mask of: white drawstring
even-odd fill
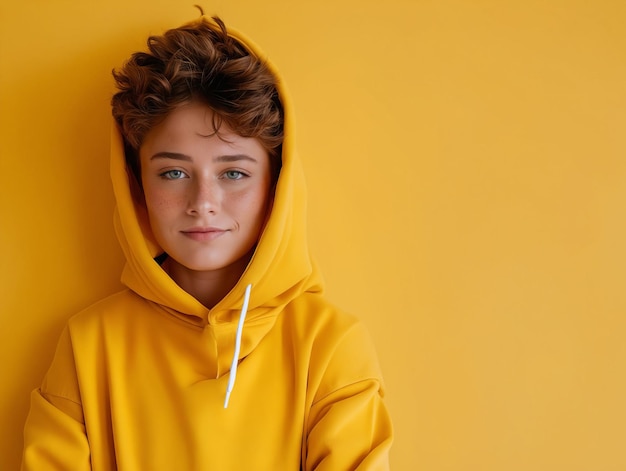
[[[248,308],[249,299],[252,285],[250,283],[246,288],[242,307],[237,329],[234,353],[229,375],[229,379],[225,397],[224,406],[225,410],[228,406],[230,395],[234,387],[237,372],[243,327]]]

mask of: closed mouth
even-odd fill
[[[206,228],[198,227],[194,227],[181,231],[182,234],[186,236],[195,240],[211,240],[220,236],[227,232],[226,230],[218,228],[210,227]]]

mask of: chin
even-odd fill
[[[205,260],[199,259],[183,261],[187,263],[177,262],[189,270],[197,272],[208,272],[224,270],[225,269],[239,267],[242,271],[246,267],[253,253],[252,251],[237,257]]]

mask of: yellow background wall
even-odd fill
[[[309,180],[311,245],[327,280],[329,296],[341,306],[360,315],[373,334],[386,377],[389,403],[398,433],[391,460],[395,470],[626,470],[626,4],[621,0],[434,1],[418,0],[331,0],[303,1],[207,0],[202,3],[207,13],[216,13],[261,44],[284,73],[297,107],[300,149]],[[118,288],[122,259],[112,228],[112,199],[108,176],[110,70],[144,44],[144,38],[197,16],[191,3],[178,0],[33,0],[0,2],[0,212],[1,216],[0,359],[2,367],[0,469],[17,469],[30,390],[38,385],[49,363],[64,320],[81,308]]]

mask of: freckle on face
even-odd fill
[[[210,109],[203,105],[193,103],[176,109],[162,122],[147,134],[140,152],[146,205],[155,239],[173,261],[190,270],[201,271],[211,271],[220,270],[233,264],[249,254],[257,242],[264,225],[270,200],[271,174],[268,153],[257,139],[241,137],[235,134],[224,124],[220,130],[221,139],[217,136],[206,137],[207,113],[211,113]],[[189,207],[196,204],[198,196],[194,193],[192,184],[208,176],[207,182],[219,184],[216,191],[220,194],[219,204],[204,212],[199,209],[216,202],[205,201],[191,212]],[[183,235],[186,228],[208,226],[223,229],[225,234],[216,238],[199,242]],[[168,180],[158,176],[164,168],[182,170],[188,178]],[[177,161],[173,159],[150,159],[159,152],[179,153],[190,157],[190,161]],[[246,170],[250,175],[236,180],[220,178],[229,169]],[[216,162],[216,156],[248,155],[253,161]]]

